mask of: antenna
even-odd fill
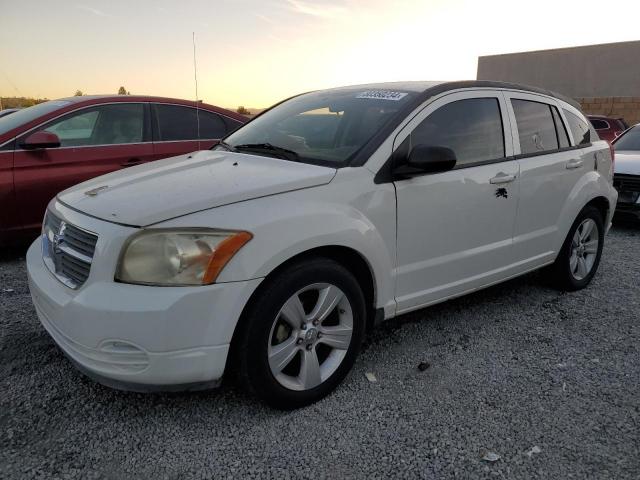
[[[195,32],[192,32],[193,54],[194,75],[195,89],[196,116],[197,122],[197,128],[198,150],[202,149],[201,148],[200,143],[200,133],[199,110],[198,85],[197,74],[196,51]]]

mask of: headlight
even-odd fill
[[[155,229],[143,231],[131,237],[123,249],[116,274],[116,280],[125,283],[152,285],[170,285],[174,286],[203,285],[214,283],[219,273],[238,250],[253,237],[250,233],[242,231],[221,231],[202,229],[168,230]]]

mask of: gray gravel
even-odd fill
[[[141,478],[309,477],[536,478],[640,478],[640,261],[640,227],[616,227],[609,235],[599,273],[589,289],[566,295],[547,288],[536,273],[460,299],[404,316],[377,329],[345,383],[330,397],[306,409],[287,413],[270,410],[228,385],[216,391],[187,394],[147,395],[118,392],[93,383],[74,370],[40,326],[32,308],[25,279],[24,251],[0,252],[0,477],[5,478]],[[378,383],[368,382],[365,372],[374,372]],[[430,365],[422,371],[417,367],[422,361]]]

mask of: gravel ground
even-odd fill
[[[592,286],[578,293],[563,294],[547,288],[536,273],[454,301],[406,315],[375,330],[352,373],[333,395],[311,407],[286,413],[270,410],[228,385],[207,393],[143,395],[114,391],[87,380],[69,364],[39,324],[29,298],[22,251],[0,252],[0,477],[5,478],[215,478],[238,477],[377,478],[381,477],[464,478],[640,478],[640,264],[637,258],[640,245],[640,227],[615,227],[608,237],[602,264]],[[492,463],[482,458],[491,452],[501,457]],[[374,372],[378,383],[368,382],[366,372]],[[430,363],[423,372],[416,368],[421,361]]]

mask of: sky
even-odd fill
[[[121,84],[132,93],[195,99],[192,31],[195,35],[199,98],[218,106],[262,108],[300,92],[337,86],[384,81],[475,79],[478,56],[621,41],[639,40],[640,1],[632,0],[616,1],[615,16],[603,0],[540,0],[532,1],[506,0],[191,0],[174,1],[164,0],[0,0],[0,96],[24,96],[53,99],[73,95],[78,88],[86,94],[116,93]]]

